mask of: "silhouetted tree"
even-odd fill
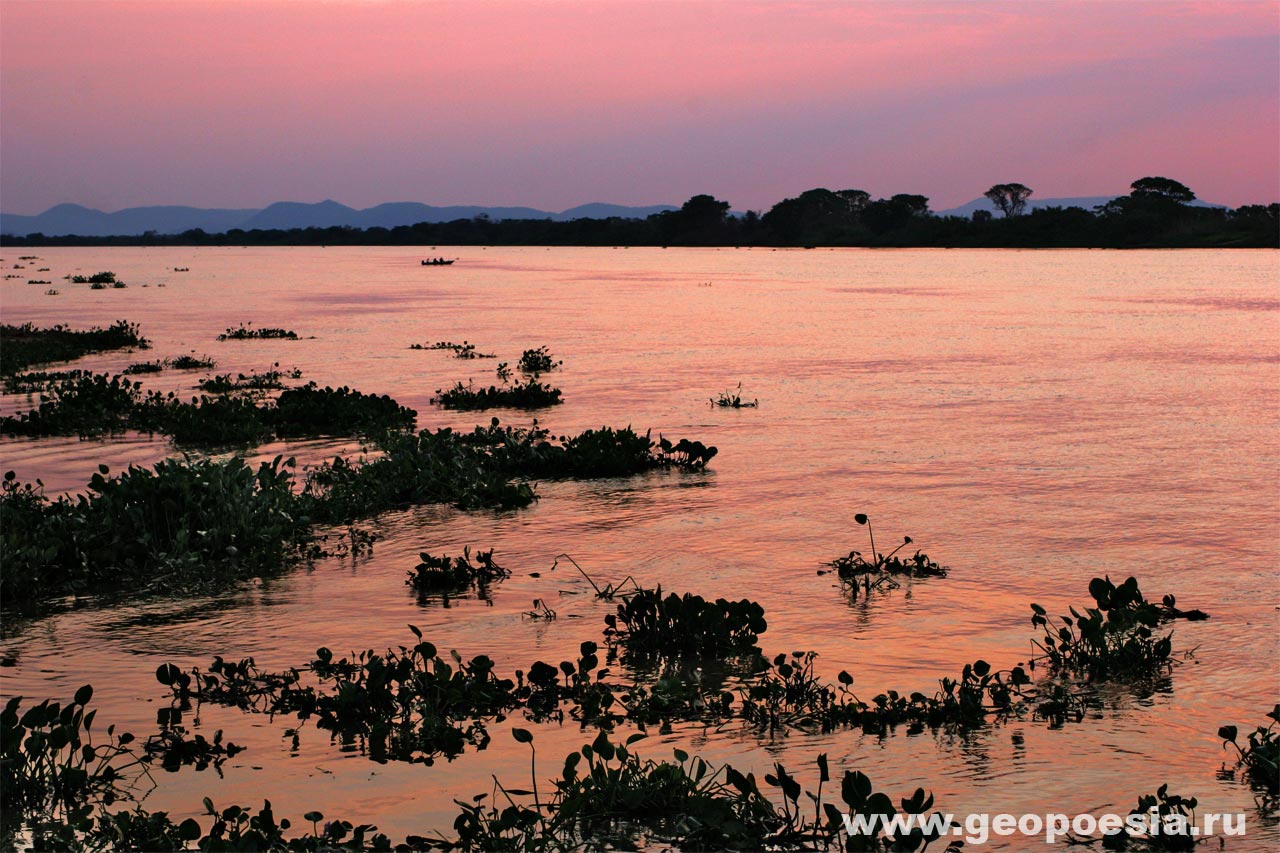
[[[986,223],[991,221],[993,217],[992,213],[990,211],[983,209],[977,209],[972,212],[972,221],[976,223]]]
[[[896,194],[889,199],[892,203],[900,205],[904,208],[909,211],[911,216],[926,216],[930,214],[928,203],[928,197],[922,195],[908,194]]]
[[[833,192],[824,188],[817,188],[803,192],[798,197],[785,199],[774,206],[763,216],[762,221],[779,241],[786,243],[838,243],[847,241],[858,224],[860,215],[868,204],[869,194],[860,190],[845,190]]]
[[[1031,188],[1019,183],[995,184],[983,194],[1007,218],[1019,216],[1024,212],[1026,205],[1026,199],[1034,192]]]
[[[857,189],[848,189],[838,191],[834,194],[844,201],[850,214],[855,217],[861,213],[870,202],[870,194],[865,191]]]
[[[676,244],[713,244],[725,241],[728,236],[727,220],[730,204],[706,194],[692,196],[678,211],[665,211],[649,218],[656,222],[665,243]]]
[[[1135,198],[1162,199],[1183,203],[1195,200],[1196,196],[1194,192],[1178,181],[1162,177],[1146,177],[1134,181],[1131,185],[1131,196]]]
[[[880,234],[906,227],[913,219],[927,216],[929,212],[927,196],[904,194],[897,194],[888,199],[880,199],[870,203],[863,213],[863,220],[871,231]]]

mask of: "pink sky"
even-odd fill
[[[1280,6],[1272,2],[909,3],[325,2],[0,2],[0,207],[29,215],[66,200],[110,210],[150,203],[255,208],[274,201],[335,199],[360,208],[387,201],[532,206],[555,210],[594,200],[630,204],[675,203],[705,191],[744,209],[761,209],[811,187],[925,194],[936,210],[969,201],[996,182],[1021,181],[1042,197],[1120,194],[1138,176],[1165,175],[1185,182],[1206,200],[1232,205],[1280,200]]]

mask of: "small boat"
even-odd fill
[[[452,265],[455,261],[455,259],[434,258],[432,259],[425,259],[420,262],[424,266],[433,266]]]

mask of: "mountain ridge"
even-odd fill
[[[554,221],[614,216],[642,218],[657,212],[678,209],[671,205],[627,206],[594,202],[556,212],[527,207],[467,205],[435,206],[417,202],[388,202],[360,210],[329,199],[317,203],[282,201],[260,208],[232,209],[166,205],[136,207],[107,212],[72,203],[61,203],[35,215],[0,213],[0,233],[19,237],[39,233],[49,236],[138,236],[154,230],[157,234],[176,234],[197,228],[209,233],[220,233],[236,229],[283,229],[318,227],[391,228],[425,222],[441,222],[485,216],[494,219],[550,219]]]

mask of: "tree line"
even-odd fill
[[[518,219],[496,220],[483,216],[446,222],[362,229],[346,226],[261,230],[234,229],[212,234],[197,228],[173,235],[148,234],[101,237],[26,235],[0,237],[0,245],[16,247],[142,245],[486,245],[876,247],[1121,248],[1280,247],[1280,203],[1244,206],[1234,209],[1190,205],[1196,194],[1180,182],[1164,177],[1146,177],[1133,182],[1130,193],[1095,208],[1061,207],[1026,208],[1033,190],[1020,183],[995,184],[984,194],[1001,215],[978,209],[971,217],[934,215],[923,195],[899,194],[874,200],[865,190],[812,189],[777,203],[769,211],[731,215],[729,203],[706,194],[692,196],[681,208],[642,218],[587,218],[565,221]]]

